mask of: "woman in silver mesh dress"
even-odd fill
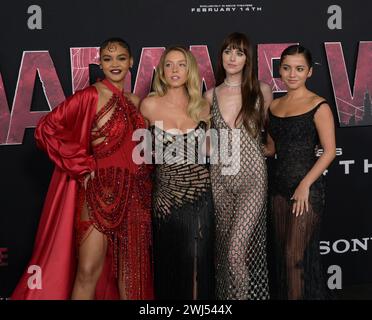
[[[211,179],[216,218],[216,241],[215,245],[216,279],[216,295],[217,299],[238,300],[269,299],[268,277],[266,257],[266,220],[267,186],[267,171],[261,143],[261,131],[264,125],[265,113],[265,106],[269,105],[272,99],[272,92],[268,85],[258,82],[253,69],[252,48],[246,36],[240,33],[232,33],[225,39],[220,51],[216,87],[206,92],[205,96],[212,106],[212,129],[216,129],[216,134],[219,144],[212,138],[211,157]]]

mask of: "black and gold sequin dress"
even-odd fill
[[[211,166],[211,179],[216,217],[216,242],[215,246],[216,270],[216,295],[218,299],[229,300],[251,300],[268,299],[269,295],[268,284],[268,276],[266,256],[266,217],[267,195],[267,172],[265,159],[261,151],[260,138],[254,139],[243,126],[233,130],[226,124],[220,112],[216,94],[214,90],[212,109],[212,128],[217,129],[219,140],[219,161]],[[240,154],[233,153],[231,147],[233,139],[233,131],[241,138],[238,143]],[[236,172],[223,172],[229,166],[222,161],[232,155],[232,164],[238,165]],[[228,136],[227,143],[223,143],[223,137],[227,132]]]
[[[164,131],[154,125],[150,127],[153,139],[153,150],[157,152],[154,179],[153,204],[154,271],[155,287],[155,299],[214,299],[213,250],[213,218],[214,214],[209,172],[206,164],[198,164],[200,146],[205,140],[206,124],[201,121],[197,127],[186,134],[175,135]]]

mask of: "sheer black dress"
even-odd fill
[[[309,211],[297,217],[291,212],[293,203],[290,199],[293,195],[295,190],[303,178],[311,169],[316,161],[316,155],[319,139],[314,120],[314,116],[320,106],[327,101],[323,101],[307,112],[297,116],[281,117],[275,116],[269,111],[269,132],[275,143],[277,157],[274,166],[270,200],[272,227],[274,234],[273,245],[275,258],[277,287],[277,299],[326,299],[326,282],[321,263],[319,248],[319,235],[325,200],[323,176],[319,177],[310,187],[309,202]]]
[[[214,299],[213,248],[213,220],[214,214],[209,171],[206,163],[198,163],[198,157],[200,153],[199,145],[205,141],[206,122],[200,122],[197,127],[186,134],[170,134],[155,126],[150,127],[153,139],[153,149],[159,153],[160,148],[163,153],[158,160],[162,158],[164,163],[155,165],[153,200],[153,222],[155,299],[177,300],[182,299]]]

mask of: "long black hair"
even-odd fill
[[[256,68],[253,59],[253,53],[252,46],[247,36],[241,33],[235,32],[225,38],[220,49],[218,61],[216,81],[216,86],[220,85],[226,77],[226,73],[223,64],[223,52],[228,46],[232,49],[238,49],[245,53],[246,59],[245,65],[243,69],[241,89],[242,101],[242,107],[235,121],[235,127],[239,118],[242,119],[244,127],[252,136],[257,137],[260,133],[264,124],[264,104],[263,97],[258,79],[256,75]]]

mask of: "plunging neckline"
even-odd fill
[[[186,136],[190,134],[195,132],[201,125],[202,121],[200,121],[197,125],[197,126],[191,129],[187,129],[187,132],[183,132],[181,130],[177,129],[183,133],[175,134],[177,133],[171,133],[166,130],[162,129],[154,124],[151,125],[153,128],[161,131],[165,133],[166,134],[174,136]],[[170,129],[175,129],[173,128],[172,128]]]
[[[237,127],[231,128],[229,124],[228,124],[224,118],[220,109],[218,100],[216,91],[215,89],[213,90],[214,96],[214,100],[215,98],[218,113],[223,122],[228,128],[228,129],[232,130],[237,129],[241,129],[242,127],[243,122]]]

